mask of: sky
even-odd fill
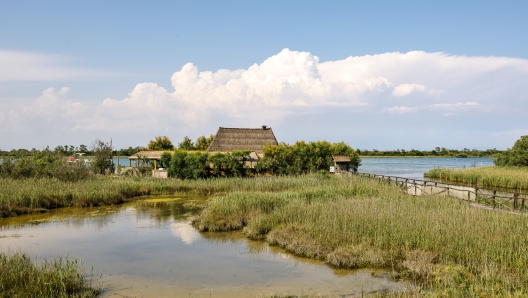
[[[519,137],[528,133],[528,1],[149,1],[0,1],[0,150],[53,148],[58,145],[91,145],[95,139],[113,143],[114,148],[145,146],[156,136],[168,136],[175,145],[186,135],[196,140],[197,136],[215,134],[219,127],[272,127],[278,142],[293,143],[298,140],[345,142],[354,148],[383,150],[406,149],[432,150],[436,147],[463,149],[510,148]]]

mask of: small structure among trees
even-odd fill
[[[349,171],[351,160],[350,156],[346,155],[332,155],[332,159],[334,164],[335,172],[336,174],[345,173]]]

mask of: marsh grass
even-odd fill
[[[492,187],[507,188],[518,191],[522,190],[528,192],[528,167],[501,167],[489,166],[487,167],[473,168],[451,169],[443,168],[431,169],[429,172],[425,173],[425,177],[445,180],[483,187]]]
[[[62,258],[52,261],[45,261],[39,264],[35,263],[24,253],[17,253],[10,255],[0,253],[0,297],[96,297],[100,291],[91,287],[87,282],[84,275],[84,270],[78,259],[70,260],[66,258]]]
[[[129,177],[122,178],[102,177],[70,183],[51,179],[0,180],[0,210],[11,212],[16,209],[29,210],[67,206],[93,206],[118,203],[138,195],[196,194],[201,195],[213,195],[200,215],[193,223],[202,231],[219,231],[242,230],[246,236],[255,239],[264,239],[273,245],[278,245],[297,255],[324,260],[333,266],[349,268],[377,267],[390,269],[395,277],[416,282],[420,289],[406,293],[379,293],[375,295],[422,295],[456,297],[526,296],[528,283],[528,240],[526,236],[528,217],[524,216],[475,208],[460,200],[444,196],[432,196],[416,197],[402,193],[392,185],[360,176],[342,177],[315,174],[306,176],[271,177],[192,180],[157,179]]]
[[[86,207],[118,204],[138,196],[153,195],[191,194],[206,195],[236,191],[263,192],[274,192],[301,187],[315,178],[300,179],[295,177],[262,177],[258,179],[246,178],[235,178],[225,179],[219,178],[196,180],[157,179],[146,177],[118,177],[98,176],[90,179],[72,182],[62,181],[54,178],[0,179],[0,218],[34,212],[43,211],[54,208],[75,206],[80,207]]]
[[[528,220],[526,216],[489,211],[471,207],[462,201],[444,196],[415,197],[401,193],[392,186],[358,176],[327,179],[312,176],[295,178],[303,182],[284,190],[258,192],[241,190],[215,196],[193,224],[203,231],[224,231],[242,229],[249,238],[266,239],[271,245],[278,245],[297,255],[324,260],[333,266],[351,268],[377,267],[393,269],[395,277],[413,281],[432,296],[464,297],[521,296],[528,295],[528,239],[525,235],[528,227]]]

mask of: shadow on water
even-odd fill
[[[88,270],[93,267],[97,275],[101,272],[105,297],[139,296],[154,297],[166,296],[177,297],[261,297],[273,294],[318,294],[343,297],[360,295],[364,292],[387,290],[400,290],[405,287],[404,283],[391,281],[383,270],[349,270],[333,268],[320,261],[294,256],[277,247],[270,247],[266,242],[249,240],[241,232],[201,233],[190,225],[191,218],[199,213],[207,197],[183,196],[179,197],[144,197],[124,205],[93,208],[66,208],[54,210],[47,213],[0,219],[0,250],[5,251],[22,250],[41,260],[67,255],[83,259]]]

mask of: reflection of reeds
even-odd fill
[[[99,290],[92,288],[85,279],[81,263],[77,259],[71,260],[60,258],[53,261],[45,261],[39,264],[34,263],[26,254],[20,253],[16,253],[12,255],[6,255],[0,252],[0,297],[95,297],[99,294]]]
[[[272,244],[276,244],[296,254],[324,260],[334,265],[351,268],[374,267],[393,267],[396,275],[414,280],[425,286],[434,293],[444,293],[451,297],[527,295],[528,286],[528,238],[524,237],[528,222],[527,216],[495,212],[473,208],[462,201],[439,196],[416,197],[402,193],[390,185],[356,176],[330,179],[300,178],[288,188],[271,192],[239,191],[217,196],[209,201],[208,206],[194,223],[200,230],[221,231],[242,228],[247,236],[255,238],[265,237]]]
[[[432,169],[424,175],[429,178],[441,179],[454,182],[458,182],[483,187],[492,187],[507,188],[517,190],[524,190],[528,191],[528,168],[512,167],[498,167],[491,166],[487,167],[454,169],[440,168]]]

